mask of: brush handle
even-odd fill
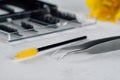
[[[50,45],[44,47],[38,48],[38,51],[41,51],[53,48],[61,46],[67,44],[75,42],[86,39],[87,37],[88,36],[84,36],[80,37],[69,40],[58,43]]]

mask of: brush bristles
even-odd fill
[[[24,59],[32,57],[36,55],[37,55],[38,51],[38,49],[36,48],[31,48],[24,50],[17,53],[15,57],[15,59]]]

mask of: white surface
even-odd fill
[[[85,53],[71,55],[64,59],[60,61],[58,61],[48,55],[37,56],[36,58],[29,60],[21,62],[17,62],[11,58],[14,56],[14,51],[13,53],[14,47],[9,46],[1,43],[0,46],[0,80],[120,80],[120,75],[119,77],[120,71],[120,53],[119,49],[118,51],[109,52],[104,54],[96,54],[92,55]],[[120,35],[120,29],[119,25],[115,24],[105,23],[100,22],[93,26],[88,26],[79,30],[75,30],[78,31],[78,34],[85,34],[87,35],[89,40],[106,37]],[[76,11],[78,11],[79,5],[83,5],[83,3],[85,0],[76,0],[53,0],[53,2],[55,1],[60,4],[64,6],[68,6]],[[73,7],[67,4],[71,2],[71,4],[73,1],[76,5]],[[23,46],[25,47],[27,45],[22,44],[19,46]],[[33,41],[32,45],[35,45]],[[79,9],[84,12],[84,8],[83,10]],[[27,43],[27,42],[28,41],[24,42]],[[77,10],[76,9],[77,6]]]

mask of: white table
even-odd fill
[[[58,61],[50,56],[51,55],[46,55],[38,56],[30,60],[25,61],[21,62],[17,62],[11,58],[14,56],[14,53],[11,53],[13,49],[12,47],[4,44],[0,43],[0,80],[120,80],[120,75],[119,77],[120,71],[120,50],[108,52],[107,53],[90,55],[85,53],[77,54],[70,55],[62,60]],[[92,40],[107,37],[111,36],[115,36],[120,35],[120,28],[119,24],[113,24],[101,22],[98,22],[96,25],[90,26],[76,30],[77,31],[81,34],[85,34],[87,35],[89,40]],[[57,1],[61,4],[60,2],[62,2],[63,6],[69,6],[67,2],[66,4],[67,1],[72,3],[73,1],[73,0],[66,0],[66,2],[63,0],[56,0],[56,3]],[[74,0],[74,2],[74,3],[76,2],[78,8],[78,2],[81,2],[81,0]],[[80,3],[81,5],[84,3]],[[82,2],[84,2],[83,0]],[[25,46],[24,44],[23,46]],[[9,50],[9,54],[8,52]],[[53,1],[54,2],[55,0]],[[33,44],[34,46],[34,43]]]

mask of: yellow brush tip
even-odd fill
[[[38,49],[36,48],[31,48],[24,50],[17,53],[15,57],[15,59],[24,59],[32,57],[36,55],[37,55],[38,51]]]

